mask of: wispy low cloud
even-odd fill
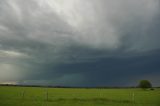
[[[79,70],[71,73],[67,73],[60,70],[56,71],[56,67],[66,64],[92,63],[98,61],[100,61],[105,58],[129,58],[135,56],[150,55],[156,53],[160,48],[159,37],[160,31],[159,32],[160,22],[160,4],[159,0],[121,0],[119,1],[115,0],[109,1],[111,0],[29,0],[25,1],[19,0],[4,0],[0,2],[0,73],[1,75],[0,80],[6,81],[17,80],[35,80],[35,75],[40,76],[45,74],[46,78],[50,74],[55,74],[58,76],[54,76],[49,80],[56,80],[58,82],[62,82],[68,78],[68,84],[72,78],[79,76],[76,82],[83,82],[85,78],[86,74]],[[37,80],[45,80],[38,77]],[[91,70],[90,69],[86,69],[87,72]]]
[[[24,57],[22,58],[29,57],[25,54],[21,53],[12,51],[0,50],[0,55],[3,59],[3,57],[6,58],[4,57],[8,58],[6,57],[11,58],[17,58]]]

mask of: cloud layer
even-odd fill
[[[86,71],[85,73],[77,68],[86,66],[83,63],[87,64],[87,63],[91,64],[95,62],[100,65],[103,59],[114,58],[113,60],[117,62],[116,58],[122,58],[122,62],[124,58],[130,59],[135,56],[155,55],[160,48],[159,37],[160,17],[159,11],[160,9],[160,0],[119,0],[121,1],[113,0],[62,0],[29,0],[25,1],[19,0],[7,0],[3,1],[0,1],[0,76],[0,81],[3,82],[24,80],[25,83],[31,83],[34,79],[36,83],[48,83],[53,81],[55,82],[50,84],[67,84],[71,83],[70,85],[81,84],[83,85],[84,81],[89,80],[87,75],[90,73],[111,73],[108,68],[105,72],[102,70],[106,67],[98,68],[99,72],[94,71],[93,69],[82,69]],[[66,63],[71,65],[67,70],[71,70],[73,64],[78,66],[73,71],[65,72],[61,69],[57,68],[65,65]],[[93,74],[91,79],[96,79]],[[143,76],[147,76],[146,73],[140,75]],[[73,82],[72,82],[73,78],[78,78]],[[113,70],[116,74],[118,69]],[[46,78],[51,75],[51,78],[47,79]],[[117,63],[113,62],[113,64],[118,65]],[[78,64],[82,64],[84,65],[77,65]],[[123,65],[120,69],[124,67]],[[105,82],[107,79],[104,79]],[[107,61],[108,65],[109,61]],[[92,82],[88,82],[88,84]],[[69,82],[62,82],[67,81]]]

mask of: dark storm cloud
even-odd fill
[[[28,84],[34,83],[35,84],[71,85],[81,86],[86,85],[90,86],[111,85],[128,85],[126,78],[130,83],[141,78],[147,78],[154,79],[155,85],[158,85],[157,81],[159,77],[153,78],[154,76],[159,75],[159,70],[158,63],[160,58],[158,54],[160,48],[159,38],[160,40],[160,12],[159,14],[160,6],[159,0],[123,0],[119,1],[115,0],[59,0],[6,0],[4,1],[0,1],[0,82],[14,82]],[[149,70],[153,69],[153,73]]]

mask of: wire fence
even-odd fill
[[[123,93],[116,93],[110,92],[112,93],[100,91],[98,92],[77,92],[54,92],[44,89],[46,90],[44,90],[40,92],[27,91],[25,90],[19,91],[5,95],[0,95],[0,101],[3,100],[21,101],[21,102],[25,104],[26,100],[28,102],[32,102],[36,103],[41,102],[45,103],[54,102],[61,103],[66,101],[71,102],[75,102],[88,103],[86,102],[98,103],[111,104],[128,104],[138,106],[159,106],[155,104],[158,100],[160,96],[160,94],[156,94],[157,97],[150,95],[150,93],[139,93],[135,92]],[[45,104],[44,106],[46,106]]]

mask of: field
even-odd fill
[[[92,89],[64,88],[51,88],[31,87],[18,87],[0,86],[0,106],[160,106],[160,89],[156,89],[152,91],[151,90],[133,89]]]

